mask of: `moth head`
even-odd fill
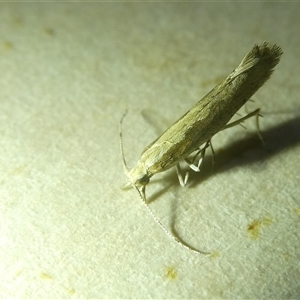
[[[139,188],[140,188],[147,185],[149,183],[150,179],[151,176],[149,175],[147,171],[145,171],[143,167],[139,164],[137,166],[127,172],[127,174],[126,174],[129,179],[128,185],[129,184],[130,184],[134,185]]]
[[[126,188],[133,187],[138,190],[138,191],[143,199],[145,199],[145,188],[148,183],[149,183],[151,176],[143,167],[142,165],[138,163],[137,166],[132,169],[127,171],[126,174],[129,180],[127,183],[122,186],[122,189]]]

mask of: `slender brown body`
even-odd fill
[[[144,150],[135,168],[128,172],[129,183],[139,187],[144,186],[149,182],[150,177],[159,172],[165,171],[187,157],[196,150],[203,144],[208,141],[218,132],[223,129],[232,117],[269,78],[272,73],[274,68],[278,63],[283,52],[280,47],[265,42],[259,45],[255,45],[233,72],[227,76],[223,82],[218,85],[199,101],[183,116],[147,147]]]
[[[134,168],[129,170],[125,161],[122,144],[122,134],[120,129],[120,143],[125,173],[128,177],[129,181],[123,187],[133,186],[139,193],[146,207],[155,220],[170,237],[184,247],[195,252],[203,254],[209,254],[209,253],[198,250],[188,245],[179,239],[170,232],[164,226],[156,217],[146,202],[145,188],[154,174],[164,171],[176,165],[180,184],[184,186],[189,178],[187,172],[184,180],[180,171],[179,162],[185,160],[193,170],[199,172],[202,160],[205,154],[205,149],[209,144],[211,139],[216,133],[225,128],[231,127],[248,118],[259,113],[258,109],[234,122],[227,124],[231,118],[270,77],[274,68],[278,63],[283,52],[277,45],[265,42],[259,45],[255,45],[245,57],[236,69],[224,79],[224,81],[218,85],[199,101],[184,115],[169,128],[159,137],[147,147],[143,151],[139,160]],[[187,159],[189,155],[198,150],[192,161]],[[199,158],[197,165],[193,164],[196,158]]]

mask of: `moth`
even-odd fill
[[[184,187],[188,180],[188,172],[183,176],[179,163],[185,161],[192,171],[200,172],[201,165],[207,148],[210,144],[212,137],[220,131],[236,125],[253,116],[258,116],[260,109],[255,110],[234,122],[228,123],[233,116],[271,76],[283,53],[280,47],[275,44],[271,44],[267,42],[254,45],[247,55],[243,58],[241,62],[225,79],[200,100],[187,112],[155,140],[144,149],[135,167],[131,169],[127,167],[122,144],[122,131],[120,130],[120,146],[124,169],[128,181],[123,188],[132,186],[138,191],[144,203],[152,215],[166,233],[179,243],[188,248],[197,252],[204,253],[188,246],[168,231],[163,225],[155,216],[146,201],[145,189],[152,176],[175,166],[177,171],[180,184]],[[120,129],[123,120],[124,115],[120,122]],[[193,155],[192,159],[189,158]]]

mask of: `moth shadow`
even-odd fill
[[[216,153],[214,158],[215,162],[212,166],[212,161],[212,154],[205,156],[200,172],[190,172],[190,182],[189,187],[193,187],[206,180],[211,176],[218,173],[227,172],[228,170],[243,166],[251,165],[260,161],[264,162],[285,149],[290,148],[300,143],[300,114],[294,118],[269,129],[261,132],[266,145],[267,146],[263,146],[256,133],[252,133],[241,139],[237,140]],[[264,165],[261,165],[262,171]]]

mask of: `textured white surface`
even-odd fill
[[[71,298],[143,298],[295,298],[299,297],[300,179],[299,144],[300,140],[299,67],[299,17],[300,7],[298,3],[125,3],[18,3],[0,3],[0,109],[0,154],[0,297]],[[124,144],[128,162],[133,166],[143,148],[214,86],[215,82],[230,72],[253,45],[265,40],[276,43],[282,47],[284,54],[272,78],[255,96],[249,108],[262,107],[261,129],[271,152],[263,150],[254,133],[253,121],[246,122],[248,130],[238,127],[223,132],[215,138],[216,164],[212,173],[209,154],[202,173],[191,177],[190,187],[183,189],[178,185],[175,169],[154,178],[146,191],[152,207],[167,227],[173,225],[182,239],[198,249],[214,252],[211,257],[195,255],[172,242],[151,219],[134,190],[123,192],[119,188],[125,180],[118,147],[118,122],[125,110],[130,109],[124,124]]]

